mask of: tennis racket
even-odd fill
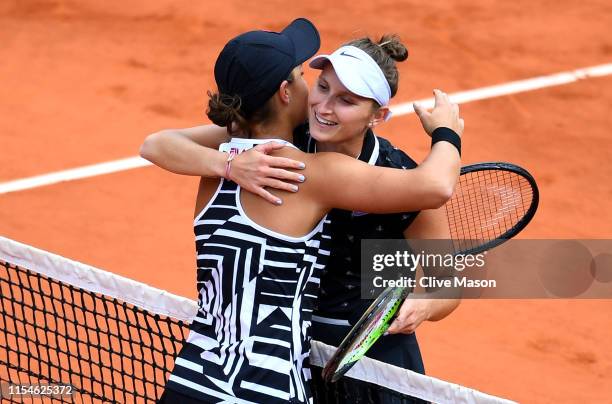
[[[460,177],[453,196],[445,205],[449,224],[454,253],[464,255],[477,254],[495,247],[514,237],[527,226],[536,212],[539,201],[539,192],[535,180],[528,171],[514,164],[498,162],[489,162],[469,165],[462,168]],[[323,374],[324,380],[335,382],[349,370],[387,330],[403,302],[410,292],[409,288],[394,287],[385,289],[373,302],[344,339],[324,368]]]

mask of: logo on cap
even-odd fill
[[[347,51],[342,51],[340,54],[340,55],[345,56],[351,57],[356,59],[361,60],[361,59],[356,56],[346,53],[345,52]]]

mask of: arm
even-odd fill
[[[152,134],[147,137],[140,149],[140,156],[160,167],[177,174],[220,178],[226,176],[227,153],[218,151],[218,146],[230,139],[226,129],[213,125],[204,125],[191,128],[163,130]],[[299,182],[305,181],[303,175],[282,169],[285,168],[302,169],[304,163],[286,158],[267,156],[271,151],[282,148],[282,144],[272,142],[260,145],[236,157],[231,164],[229,178],[245,189],[275,204],[280,200],[264,188],[270,187],[287,191],[297,191],[297,187],[288,181]]]
[[[145,140],[140,149],[140,155],[160,167],[167,170],[178,174],[209,177],[223,177],[227,155],[217,150],[220,144],[227,141],[229,137],[226,129],[213,125],[204,125],[191,128],[163,130],[149,135]]]
[[[338,208],[348,210],[358,210],[371,213],[385,213],[411,211],[437,208],[443,205],[451,196],[459,174],[460,162],[458,153],[454,147],[446,142],[439,142],[432,147],[432,152],[419,167],[411,170],[400,170],[393,168],[375,167],[343,155],[324,153],[314,155],[316,171],[309,173],[309,180],[314,188],[317,189],[315,197],[325,209]]]
[[[402,305],[397,317],[393,322],[388,330],[389,333],[411,333],[415,331],[423,321],[438,321],[446,317],[456,309],[460,302],[460,298],[436,298],[435,293],[427,293],[419,298],[415,299],[407,298]],[[448,222],[445,206],[435,210],[428,210],[420,212],[412,224],[403,232],[406,239],[450,239],[450,235]]]

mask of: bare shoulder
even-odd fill
[[[272,151],[270,155],[281,157],[285,157],[295,159],[300,158],[298,159],[303,159],[303,156],[311,156],[315,155],[311,153],[306,153],[302,151],[295,147],[286,146],[279,149]]]
[[[373,167],[359,160],[340,153],[330,152],[322,152],[312,156],[311,165],[322,172],[326,179],[326,181],[334,178],[341,181],[345,181],[347,176],[359,176],[368,174],[368,172],[372,173]]]
[[[358,164],[360,161],[339,153],[330,152],[308,153],[302,152],[301,150],[291,147],[285,147],[273,152],[272,155],[294,159],[304,162],[306,165],[304,172],[316,173],[320,172],[329,174],[330,170],[334,170],[335,172],[343,168],[355,168],[354,164]]]
[[[275,150],[270,153],[271,156],[287,158],[304,162],[306,166],[306,170],[310,170],[313,166],[312,162],[316,161],[318,154],[312,153],[308,153],[304,152],[299,149],[289,146],[288,146]]]

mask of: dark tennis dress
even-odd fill
[[[177,359],[161,402],[168,403],[311,403],[309,359],[310,341],[308,331],[319,288],[320,276],[329,255],[329,221],[324,217],[308,235],[295,238],[278,233],[254,223],[244,211],[240,202],[240,187],[233,182],[221,179],[215,194],[194,221],[197,256],[197,281],[199,310],[190,327],[190,333]],[[230,146],[240,150],[271,140],[232,139]]]
[[[415,220],[418,212],[410,212],[395,214],[368,214],[334,209],[327,215],[331,222],[332,245],[330,258],[322,276],[318,303],[313,318],[311,333],[312,338],[337,347],[373,300],[361,299],[360,265],[361,239],[404,239],[403,231]],[[412,334],[395,334],[382,337],[369,351],[367,356],[400,367],[424,374],[424,367],[416,335]],[[369,164],[400,169],[411,169],[417,167],[417,163],[402,151],[396,148],[386,139],[375,136],[372,130],[367,130],[359,159]],[[296,135],[296,145],[309,152],[315,152],[315,141],[307,136],[301,138]],[[380,393],[375,402],[383,403],[390,402],[398,403],[397,398],[385,397],[385,393]],[[320,383],[318,376],[321,370],[313,367],[314,384]],[[421,403],[421,400],[403,400],[402,403]],[[354,387],[350,387],[356,394],[360,394]]]

